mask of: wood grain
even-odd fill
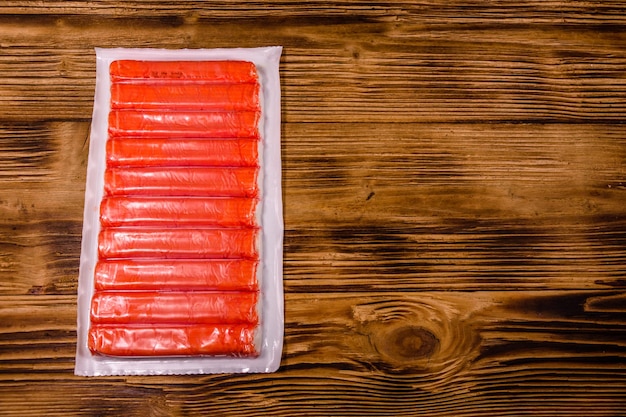
[[[294,128],[285,127],[285,214],[296,222],[287,224],[285,244],[288,288],[336,291],[337,285],[343,289],[446,289],[585,288],[623,283],[624,266],[625,198],[623,179],[626,173],[624,131],[621,125],[587,125],[584,130],[572,125],[464,124],[375,125],[371,124],[297,124]]]
[[[0,374],[0,416],[268,416],[521,416],[626,416],[626,6],[623,1],[447,1],[331,2],[315,0],[246,2],[82,1],[5,1],[0,4]],[[95,83],[95,47],[211,48],[284,45],[281,61],[284,224],[285,346],[281,368],[276,374],[87,378],[73,376],[76,335],[76,298],[89,134]]]
[[[39,415],[43,410],[62,409],[69,416],[106,410],[110,415],[123,410],[125,415],[191,415],[211,413],[234,416],[293,415],[296,409],[303,415],[320,416],[338,414],[350,415],[369,410],[383,415],[427,415],[443,416],[488,414],[515,415],[526,412],[539,415],[561,414],[618,415],[626,409],[623,391],[626,380],[625,368],[612,365],[626,358],[626,343],[623,338],[626,292],[577,291],[565,293],[553,291],[500,292],[492,291],[470,293],[449,292],[333,294],[287,294],[285,350],[281,373],[274,378],[263,375],[106,378],[88,380],[66,375],[73,367],[75,309],[73,296],[49,296],[4,299],[0,311],[1,321],[14,323],[0,334],[0,394],[0,404],[24,415]],[[594,402],[574,401],[583,394],[596,398]],[[559,396],[573,396],[573,404],[560,403]],[[28,398],[28,403],[8,399],[11,395]],[[47,391],[46,397],[35,394],[36,386]],[[34,319],[45,312],[51,313],[46,320]],[[101,393],[98,397],[91,396],[94,389]],[[50,377],[61,382],[50,385]]]
[[[621,125],[590,125],[585,128],[560,124],[534,125],[504,124],[493,125],[459,124],[301,124],[286,124],[283,143],[286,232],[285,237],[285,284],[288,290],[305,291],[368,290],[529,288],[576,289],[624,286],[626,219],[624,215],[626,164],[626,129]],[[6,161],[1,189],[8,191],[0,206],[5,223],[1,226],[0,294],[37,292],[75,294],[82,217],[88,124],[65,122],[4,129],[5,145],[0,151]],[[16,281],[16,272],[40,277],[33,282]],[[28,186],[12,192],[17,181]],[[43,264],[46,270],[34,272]]]
[[[476,2],[464,0],[443,1],[439,0],[430,0],[417,2],[392,0],[384,3],[372,2],[329,2],[320,0],[236,2],[230,1],[214,1],[208,9],[203,1],[165,2],[157,0],[117,2],[98,0],[89,2],[49,0],[34,3],[23,0],[6,0],[0,8],[1,14],[14,15],[92,15],[120,17],[130,16],[143,19],[156,18],[185,19],[240,20],[264,18],[290,19],[301,18],[336,18],[345,19],[347,15],[382,20],[420,21],[426,24],[478,23],[483,24],[492,21],[509,23],[586,24],[603,24],[624,21],[623,3],[618,0],[595,2],[582,0],[562,1],[527,1],[522,3],[512,0],[497,0],[486,2]]]
[[[85,16],[21,18],[0,16],[0,35],[3,40],[4,56],[0,63],[4,78],[1,87],[0,113],[5,120],[88,119],[91,115],[95,73],[93,46],[169,47],[248,46],[263,44],[281,44],[286,47],[283,62],[283,85],[284,121],[289,122],[479,122],[484,120],[526,122],[618,122],[623,118],[626,100],[624,38],[621,30],[594,31],[584,26],[544,27],[539,31],[524,26],[472,28],[457,26],[424,29],[420,23],[372,22],[358,18],[328,24],[324,20],[267,22],[261,25],[255,20],[238,23],[202,21],[167,23],[148,20],[142,24],[135,19],[102,19]],[[107,35],[116,32],[115,39]]]

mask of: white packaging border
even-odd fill
[[[282,272],[284,231],[282,207],[280,131],[281,125],[281,115],[279,65],[282,47],[278,46],[255,48],[193,49],[178,50],[130,48],[96,48],[96,85],[88,161],[78,290],[77,345],[75,374],[84,376],[129,375],[154,375],[275,372],[279,367],[282,353],[284,325],[284,305]],[[252,62],[256,65],[261,86],[262,110],[261,134],[262,168],[261,198],[263,203],[261,223],[262,229],[261,329],[261,355],[255,358],[199,357],[173,357],[123,358],[91,354],[87,346],[90,303],[93,292],[94,271],[97,258],[97,238],[99,230],[99,205],[102,197],[110,95],[109,65],[119,59],[144,60],[243,60]]]

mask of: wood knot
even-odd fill
[[[429,357],[437,351],[439,347],[439,341],[433,333],[421,327],[413,326],[404,326],[393,330],[380,348],[387,355],[401,358],[407,360],[415,360],[420,358]]]
[[[354,321],[358,332],[368,336],[368,340],[376,354],[369,359],[377,366],[389,372],[405,372],[429,374],[439,374],[447,379],[464,368],[478,355],[481,340],[479,334],[475,332],[466,312],[459,308],[467,300],[463,298],[453,299],[431,296],[427,298],[422,296],[417,301],[408,298],[396,299],[383,299],[353,306],[352,310]]]

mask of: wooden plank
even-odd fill
[[[333,291],[337,289],[389,289],[584,288],[597,285],[623,285],[626,226],[624,183],[626,152],[623,126],[519,125],[377,125],[305,124],[285,127],[284,157],[286,286],[292,290]]]
[[[6,294],[47,293],[75,294],[80,249],[88,142],[88,123],[13,123],[0,126],[0,210],[0,293]]]
[[[169,414],[174,410],[165,404],[165,395],[157,388],[125,387],[109,382],[79,381],[68,376],[67,380],[44,384],[40,382],[13,382],[0,384],[0,403],[3,415],[38,416],[102,415],[153,416],[164,417],[177,414]],[[47,394],[41,395],[42,391]]]
[[[219,19],[284,18],[340,18],[345,19],[347,15],[354,19],[410,20],[449,25],[455,23],[468,24],[494,21],[511,23],[586,24],[624,22],[623,3],[617,0],[607,1],[586,1],[582,0],[562,1],[526,1],[522,3],[509,0],[500,0],[485,2],[476,2],[465,0],[444,1],[434,0],[416,2],[392,0],[384,3],[368,2],[330,2],[319,0],[308,0],[296,2],[275,0],[251,3],[247,2],[213,1],[209,9],[203,1],[165,2],[156,0],[148,1],[92,1],[88,2],[48,0],[35,3],[22,0],[7,0],[0,6],[0,14],[31,15],[86,15],[111,16],[132,16],[144,18],[162,18],[165,22],[169,20]]]
[[[0,293],[7,294],[37,294],[41,293],[60,294],[75,294],[77,290],[77,283],[81,238],[82,222],[74,220],[63,220],[59,219],[41,222],[32,222],[10,225],[3,224],[0,228],[0,275],[2,279],[0,286]]]
[[[49,410],[62,410],[67,415],[78,415],[87,410],[117,410],[135,394],[138,406],[125,409],[125,415],[293,415],[294,411],[313,416],[377,413],[410,416],[427,414],[435,416],[492,415],[518,415],[525,412],[535,415],[618,415],[626,411],[626,377],[625,306],[626,294],[622,291],[542,291],[510,292],[463,292],[324,294],[286,294],[285,350],[281,370],[273,375],[236,375],[105,378],[85,379],[72,376],[75,332],[74,296],[42,296],[2,297],[0,308],[0,404],[3,410],[22,415],[37,415]],[[111,399],[120,397],[121,404],[113,405]]]
[[[2,163],[0,170],[0,188],[9,198],[11,193],[27,192],[38,184],[45,183],[46,190],[51,191],[47,182],[54,181],[57,187],[67,191],[76,187],[77,183],[84,182],[88,150],[88,139],[89,123],[49,123],[38,121],[33,123],[17,122],[0,124],[0,159]],[[64,205],[68,203],[64,198],[54,202],[48,202]],[[29,185],[21,189],[16,189],[16,183]]]
[[[384,290],[487,289],[571,289],[624,287],[626,235],[625,188],[626,127],[622,125],[564,125],[386,124],[303,124],[285,124],[283,139],[285,242],[285,287],[290,291]],[[76,292],[86,170],[88,122],[5,126],[0,132],[5,139],[0,146],[3,168],[0,173],[0,294],[72,294]]]
[[[283,157],[286,215],[302,222],[296,226],[337,223],[418,221],[426,218],[453,219],[457,218],[476,219],[521,218],[539,222],[543,218],[595,215],[607,216],[623,214],[625,181],[626,129],[623,125],[515,124],[410,124],[331,123],[327,124],[285,124],[283,135]]]
[[[538,31],[526,26],[446,26],[424,31],[422,24],[409,22],[363,22],[358,20],[329,24],[322,20],[282,20],[277,24],[270,24],[262,19],[224,22],[196,21],[164,26],[160,21],[129,19],[107,19],[84,17],[40,17],[31,20],[0,16],[0,34],[4,46],[0,69],[4,76],[0,86],[0,118],[6,120],[48,120],[89,119],[91,115],[95,75],[94,46],[119,46],[185,48],[273,45],[285,45],[282,63],[283,120],[287,122],[476,122],[529,121],[552,122],[620,122],[626,111],[626,85],[623,81],[626,56],[621,27],[598,31],[587,27],[551,26]]]

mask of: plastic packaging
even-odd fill
[[[242,49],[180,50],[131,49],[96,49],[97,75],[88,165],[78,295],[78,335],[75,374],[87,376],[257,372],[273,372],[279,367],[283,340],[282,240],[283,236],[280,143],[280,88],[278,67],[281,47]]]
[[[142,167],[153,166],[171,166],[184,159],[189,166],[246,166],[255,167],[258,162],[258,139],[234,139],[230,140],[216,139],[195,139],[191,138],[183,141],[173,141],[167,138],[145,138],[123,137],[108,140],[106,149],[107,165],[111,167],[130,166]]]
[[[210,259],[174,260],[100,260],[95,267],[94,280],[95,290],[123,290],[130,291],[137,290],[174,291],[184,289],[191,291],[198,290],[252,291],[258,288],[259,283],[257,279],[258,260],[244,259]]]
[[[106,195],[139,195],[180,196],[190,197],[194,196],[233,197],[256,197],[259,191],[258,171],[257,167],[186,167],[108,168],[104,174],[104,191]]]
[[[199,197],[195,198],[181,197],[146,197],[113,196],[103,198],[100,209],[101,227],[140,226],[155,226],[184,227],[197,226],[234,227],[255,227],[257,223],[256,212],[258,202],[257,198],[245,198]]]
[[[255,111],[188,111],[182,110],[173,112],[153,111],[121,110],[111,110],[109,114],[109,134],[113,137],[120,135],[130,135],[138,137],[150,136],[155,137],[191,137],[195,138],[202,137],[225,138],[259,138],[258,124],[259,120],[259,113]]]

